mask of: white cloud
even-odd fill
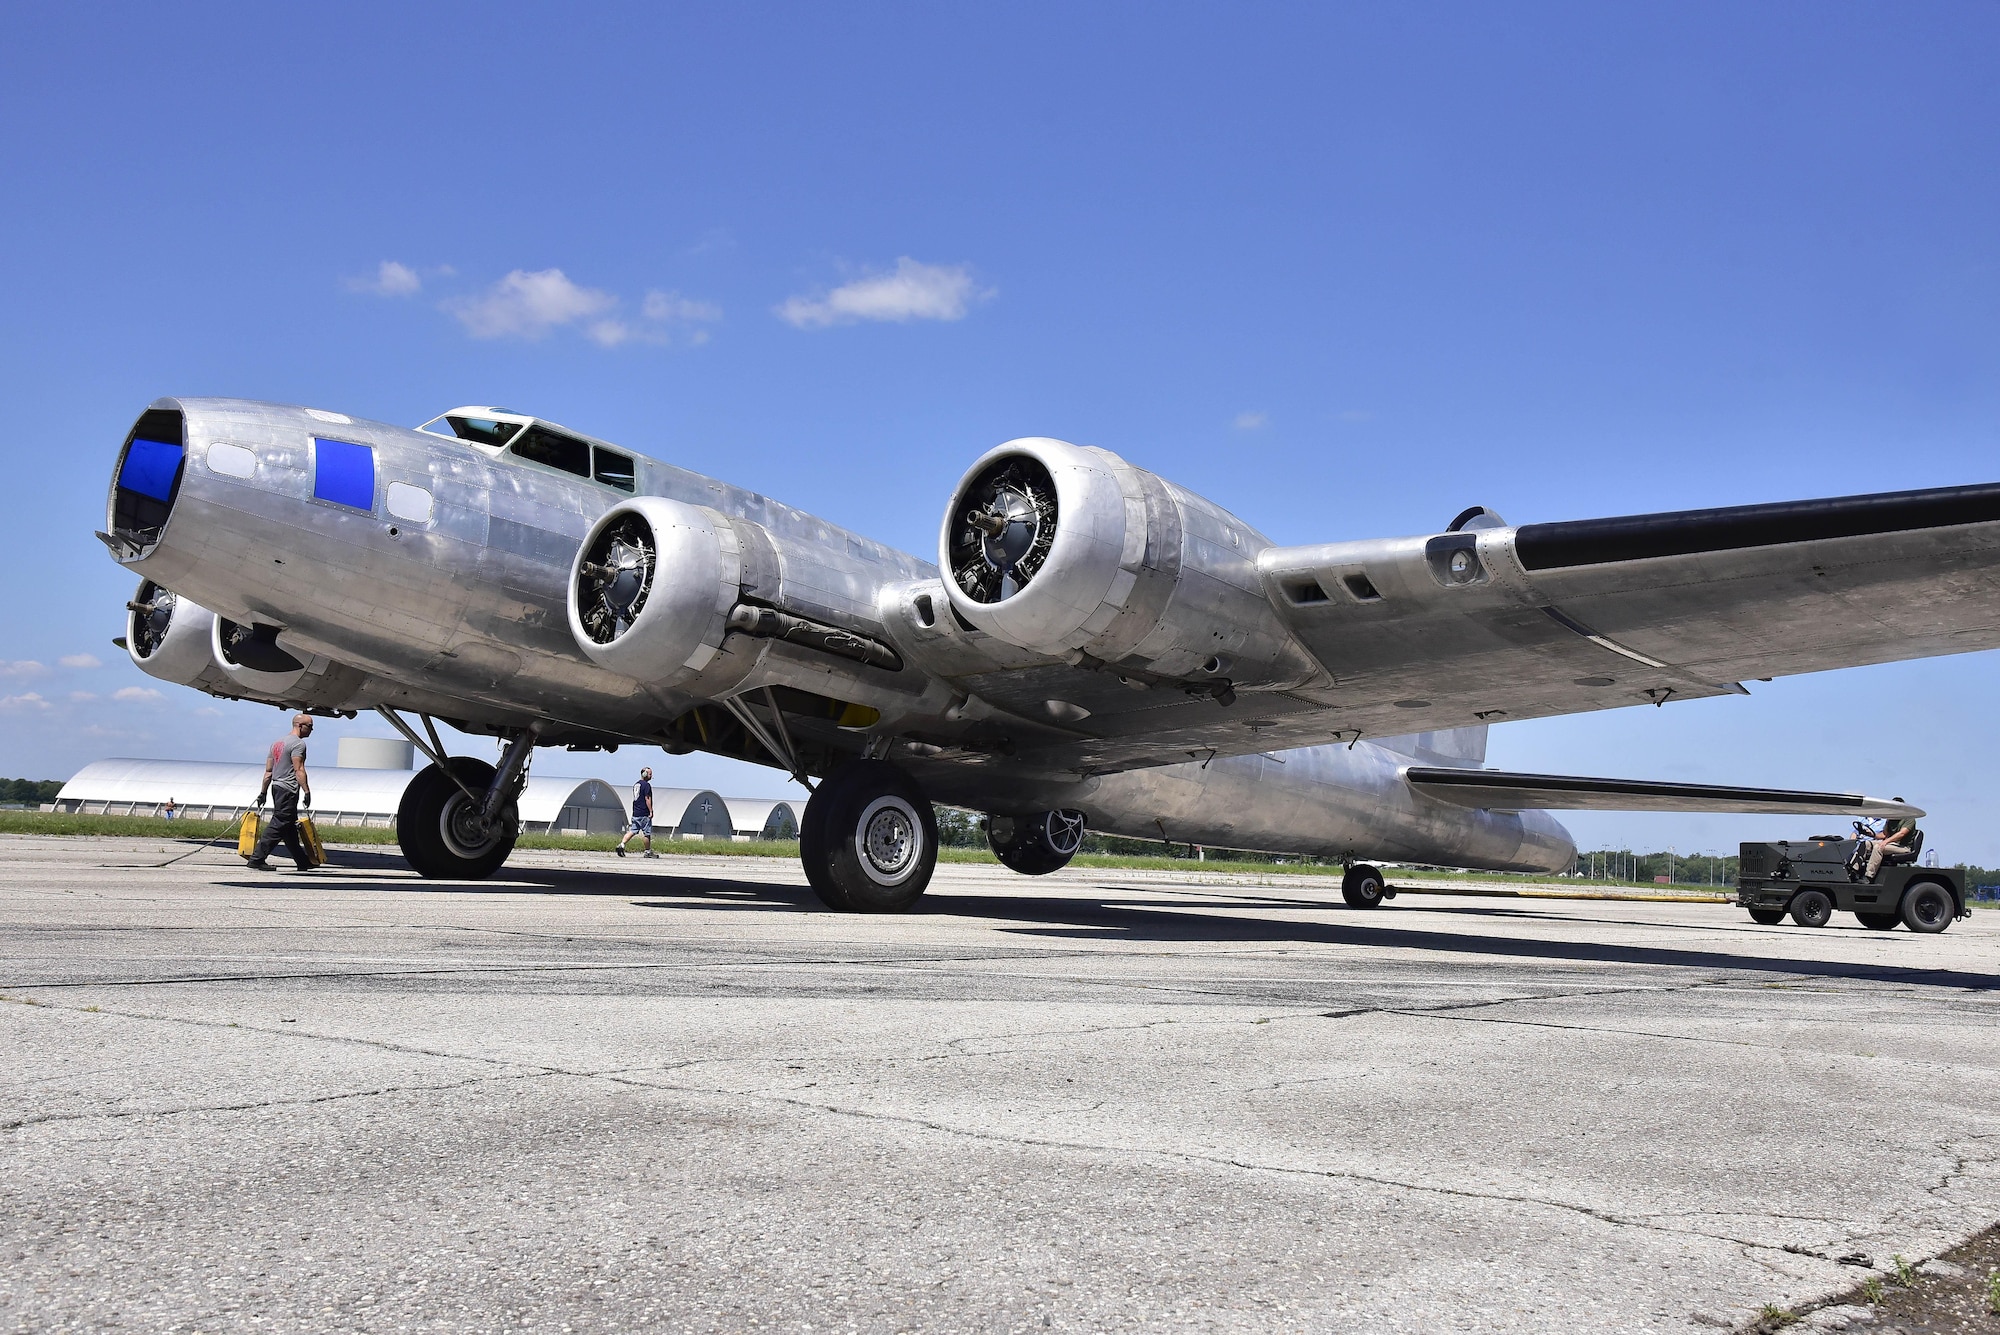
[[[1259,410],[1247,410],[1238,414],[1235,418],[1233,424],[1237,430],[1255,430],[1267,425],[1269,418],[1266,412]]]
[[[705,322],[719,320],[722,315],[721,308],[713,303],[687,298],[676,292],[655,290],[647,292],[642,303],[642,313],[646,319],[661,322]]]
[[[28,692],[22,694],[0,697],[0,711],[31,710],[45,710],[49,708],[49,702],[36,692]]]
[[[362,278],[351,278],[344,281],[349,290],[387,297],[411,296],[421,290],[422,280],[417,271],[396,261],[383,260],[374,275]]]
[[[969,265],[927,265],[906,256],[899,258],[893,271],[861,277],[817,297],[792,296],[774,309],[779,318],[802,330],[863,321],[960,320],[967,314],[969,303],[994,296],[993,289],[976,290]]]
[[[58,661],[61,667],[71,669],[92,669],[102,666],[101,660],[91,654],[86,652],[63,656]]]
[[[457,317],[474,338],[522,337],[533,341],[557,327],[589,321],[586,332],[608,347],[626,338],[615,320],[593,318],[605,316],[617,305],[617,298],[608,292],[577,286],[560,269],[535,272],[513,270],[481,296],[454,299],[443,304],[443,309]]]
[[[164,698],[161,692],[153,688],[136,686],[127,686],[113,692],[112,699],[120,701],[156,701]]]
[[[687,298],[676,292],[654,290],[647,293],[641,303],[641,322],[636,324],[613,318],[594,321],[585,328],[586,334],[602,346],[614,347],[630,340],[662,345],[674,342],[677,336],[689,344],[698,345],[708,340],[710,334],[704,329],[677,330],[675,326],[720,320],[722,309],[713,303]]]
[[[74,702],[89,702],[97,700],[98,696],[93,692],[78,690],[70,692],[68,698]]]
[[[223,714],[221,710],[211,706],[204,706],[193,711],[196,716],[201,717],[219,717]]]
[[[49,670],[44,664],[34,660],[0,660],[0,678],[24,679],[45,675]]]

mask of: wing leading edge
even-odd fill
[[[1406,780],[1417,792],[1456,805],[1475,809],[1522,810],[1526,809],[1844,815],[1856,818],[1890,816],[1918,818],[1926,814],[1921,808],[1895,800],[1862,795],[1714,785],[1413,766],[1402,771]]]

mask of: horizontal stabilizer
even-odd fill
[[[1431,797],[1465,807],[1498,810],[1538,809],[1843,815],[1853,817],[1924,816],[1922,809],[1899,801],[1861,795],[1713,785],[1411,766],[1403,772],[1411,787]]]

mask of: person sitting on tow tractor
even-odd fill
[[[1886,856],[1909,851],[1915,845],[1916,821],[1909,817],[1892,818],[1884,816],[1880,830],[1875,838],[1864,838],[1863,845],[1867,852],[1866,879],[1872,882],[1876,879]],[[1903,800],[1899,797],[1892,800],[1899,802]]]

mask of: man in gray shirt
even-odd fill
[[[261,809],[268,793],[273,799],[272,820],[258,840],[247,866],[256,870],[273,870],[266,857],[282,839],[300,871],[310,871],[313,865],[299,832],[298,815],[301,797],[309,808],[311,801],[310,781],[306,771],[306,744],[315,724],[311,716],[300,712],[293,717],[291,733],[270,747],[256,805]]]

